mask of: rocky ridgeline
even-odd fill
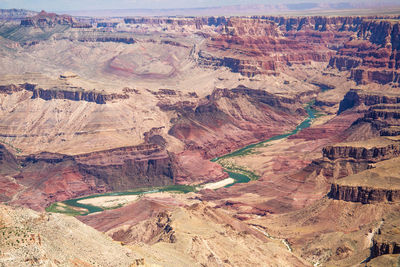
[[[345,43],[343,47],[339,49],[338,54],[330,59],[329,66],[342,70],[347,70],[351,71],[351,78],[355,80],[358,84],[363,84],[373,82],[384,84],[392,83],[398,85],[400,81],[400,23],[398,17],[394,19],[364,19],[360,24],[357,31],[357,35],[349,41]]]
[[[382,104],[400,104],[400,94],[384,93],[380,92],[368,91],[357,89],[351,89],[344,97],[339,106],[338,115],[346,110],[357,107],[362,105],[369,106],[377,105]]]
[[[90,91],[85,90],[82,88],[71,87],[63,88],[55,88],[45,89],[41,88],[34,84],[24,83],[26,84],[14,85],[16,84],[4,85],[0,86],[0,93],[6,94],[10,94],[24,90],[33,92],[32,99],[40,98],[46,101],[54,99],[65,99],[75,101],[80,101],[93,102],[99,104],[105,104],[109,101],[120,99],[128,99],[129,95],[125,93],[123,94],[111,93],[113,94],[108,94],[103,91],[90,90]]]
[[[341,145],[324,149],[325,156],[336,161],[341,160],[346,160],[349,162],[365,162],[364,169],[357,172],[349,173],[344,178],[338,177],[334,183],[332,183],[329,195],[332,198],[345,201],[358,202],[365,204],[381,202],[400,202],[400,174],[397,168],[399,163],[400,145],[400,141],[391,141],[392,144],[376,144],[373,148],[343,146]],[[377,142],[377,139],[364,141],[366,145]],[[390,141],[382,138],[378,140],[383,143]]]
[[[37,12],[23,9],[0,9],[0,19],[3,20],[20,20],[25,18],[34,16],[38,14]]]
[[[32,98],[40,98],[45,100],[60,99],[64,99],[76,101],[81,101],[94,102],[98,104],[106,104],[107,101],[111,101],[115,99],[125,99],[129,98],[129,95],[123,94],[107,94],[103,92],[98,92],[94,90],[92,91],[79,90],[75,91],[65,90],[56,88],[50,89],[35,88],[33,91],[33,95]]]
[[[11,84],[7,85],[0,85],[0,94],[6,94],[10,95],[14,93],[19,92],[23,90],[24,90],[23,86],[22,86]]]
[[[376,162],[400,156],[400,142],[393,142],[392,144],[384,145],[378,145],[374,147],[370,148],[349,146],[343,145],[328,146],[323,148],[323,156],[331,160],[346,159],[362,160],[366,160],[370,162]]]
[[[212,36],[208,39],[206,52],[199,50],[198,57],[200,65],[215,67],[221,66],[228,67],[233,72],[240,73],[245,76],[252,77],[258,74],[271,75],[278,75],[282,69],[295,64],[311,64],[311,62],[327,62],[336,54],[335,47],[344,43],[354,32],[345,31],[339,32],[336,30],[324,30],[311,24],[307,27],[299,27],[295,30],[288,30],[271,18],[252,17],[254,18],[229,18],[219,35]],[[228,51],[228,54],[225,52],[223,57],[219,56],[220,51]],[[311,18],[307,23],[316,23]]]
[[[194,26],[198,29],[202,29],[205,26],[222,26],[226,25],[228,19],[222,16],[220,17],[209,17],[187,18],[153,18],[149,17],[129,18],[125,18],[124,21],[127,24],[142,24],[157,25],[161,25],[165,24],[165,25],[188,26]]]
[[[253,77],[256,75],[278,75],[276,63],[272,60],[267,61],[265,60],[246,60],[230,57],[224,57],[222,58],[216,57],[201,50],[198,55],[198,63],[203,66],[216,68],[219,67],[226,67],[233,72],[241,74],[248,77]]]
[[[400,190],[398,189],[393,190],[386,188],[379,188],[360,185],[361,186],[352,186],[346,185],[332,184],[329,196],[334,199],[347,201],[352,202],[359,202],[365,204],[377,203],[396,202],[400,202]]]
[[[13,200],[14,204],[23,205],[36,210],[42,210],[52,202],[65,200],[79,196],[103,192],[128,190],[133,188],[169,185],[175,183],[175,165],[173,156],[163,148],[155,144],[145,144],[137,146],[124,147],[78,155],[68,155],[44,152],[26,156],[19,156],[16,160],[4,147],[0,147],[0,155],[4,155],[0,161],[0,167],[6,175],[13,175],[13,180],[0,176],[0,184],[9,185],[11,181],[15,181],[18,190],[25,188],[18,197]],[[3,197],[3,193],[0,189],[0,199],[9,200],[7,196]]]
[[[344,97],[344,98],[340,103],[338,115],[347,110],[356,110],[364,113],[364,116],[353,123],[354,126],[366,124],[370,124],[372,129],[379,135],[386,136],[395,136],[400,135],[399,127],[400,125],[400,95],[393,93],[384,93],[380,92],[351,89]]]
[[[20,24],[21,26],[30,27],[42,28],[45,27],[54,27],[57,25],[66,25],[70,26],[74,28],[91,28],[92,26],[91,24],[81,23],[72,17],[68,15],[60,15],[53,13],[48,13],[44,11],[41,11],[41,12],[34,16],[22,19]]]
[[[110,33],[105,35],[104,34],[96,36],[79,36],[76,40],[80,41],[81,42],[112,42],[119,43],[132,44],[136,43],[136,40],[130,35],[126,36],[126,34],[119,33],[113,34]],[[70,40],[75,40],[74,38],[70,38]]]
[[[171,121],[173,124],[169,131],[169,134],[185,142],[186,150],[195,151],[199,151],[205,158],[209,159],[228,152],[253,142],[264,140],[274,135],[283,133],[286,130],[292,129],[296,126],[306,113],[300,102],[293,98],[289,98],[275,95],[262,90],[252,89],[241,85],[236,88],[230,89],[215,89],[212,94],[203,99],[198,100],[196,106],[191,102],[186,103],[178,102],[174,105],[161,105],[162,108],[175,111],[177,116]],[[224,135],[221,135],[219,131],[224,131]],[[279,123],[280,127],[275,127]]]

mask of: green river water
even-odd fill
[[[85,199],[94,198],[102,196],[110,196],[133,195],[140,195],[158,192],[171,192],[186,193],[196,191],[196,186],[176,185],[172,185],[168,186],[137,189],[129,191],[98,194],[64,201],[60,202],[71,207],[84,208],[89,212],[78,212],[68,209],[63,212],[72,215],[86,215],[91,213],[103,211],[104,209],[99,207],[78,203],[78,201]],[[220,160],[253,153],[255,148],[266,146],[268,142],[283,139],[295,134],[305,128],[309,127],[316,116],[317,111],[311,107],[314,102],[309,102],[305,108],[307,112],[308,117],[293,130],[284,134],[274,136],[264,141],[246,146],[223,156],[212,159],[211,161],[219,163]],[[250,176],[246,175],[246,171],[240,173],[230,169],[226,168],[223,170],[228,173],[229,177],[233,178],[236,181],[224,187],[229,187],[237,183],[246,183],[252,180]],[[59,203],[54,203],[45,210],[52,212],[62,212],[56,208]]]

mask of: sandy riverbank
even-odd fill
[[[95,206],[103,208],[110,208],[122,205],[125,205],[129,203],[137,200],[139,196],[137,195],[123,195],[119,196],[104,196],[79,200],[78,203],[82,204]]]

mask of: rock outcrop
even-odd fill
[[[0,93],[6,94],[10,94],[24,90],[33,92],[32,99],[40,98],[44,100],[61,99],[65,99],[75,101],[79,101],[94,102],[98,104],[105,104],[110,101],[118,99],[128,99],[129,95],[126,93],[121,94],[115,93],[109,94],[103,91],[89,90],[91,91],[78,87],[65,87],[65,86],[58,88],[49,88],[47,89],[41,88],[35,84],[26,83],[17,85],[13,84],[0,86]]]
[[[369,166],[367,170],[337,180],[331,185],[331,189],[329,193],[330,197],[335,199],[354,202],[360,202],[364,204],[383,202],[400,202],[400,175],[398,167],[400,160],[399,158],[394,158],[389,160],[385,160]]]
[[[26,188],[11,202],[15,204],[24,205],[36,210],[42,210],[52,202],[64,200],[84,195],[110,191],[118,191],[141,187],[169,185],[175,183],[175,161],[172,155],[155,144],[146,144],[138,146],[126,147],[72,156],[45,152],[27,156],[21,156],[16,159],[3,149],[1,160],[2,171],[6,175],[11,175],[13,179],[1,179],[7,184],[15,183],[17,187]],[[2,198],[4,202],[10,199]]]
[[[364,186],[349,186],[336,184],[332,184],[330,192],[329,191],[329,196],[335,199],[353,202],[360,202],[364,204],[392,202],[400,202],[400,189],[393,190],[389,189],[379,188]]]
[[[344,97],[340,104],[339,108],[338,113],[339,114],[345,111],[345,110],[357,107],[361,105],[370,106],[381,104],[396,104],[400,103],[400,95],[391,93],[385,93],[381,92],[369,91],[357,89],[351,89]]]
[[[184,141],[188,150],[201,151],[206,158],[212,158],[230,151],[242,146],[258,140],[262,140],[295,127],[305,114],[305,112],[300,103],[291,98],[274,95],[262,90],[256,90],[240,86],[231,90],[225,89],[217,89],[194,109],[187,105],[184,110],[177,106],[175,110],[178,116],[174,121],[169,133],[179,139]],[[277,130],[278,123],[282,129]]]
[[[397,216],[392,215],[382,221],[380,226],[376,232],[372,240],[372,245],[371,249],[370,260],[380,256],[390,254],[400,254],[400,241],[399,237],[398,228],[400,222]]]
[[[57,25],[66,25],[75,28],[91,28],[92,26],[93,25],[81,23],[72,17],[68,15],[60,15],[53,13],[48,13],[44,11],[40,12],[34,16],[22,19],[20,24],[21,26],[30,27],[42,28],[45,27],[54,27]]]
[[[46,100],[59,99],[64,99],[76,101],[81,101],[94,102],[98,104],[106,104],[106,102],[111,101],[117,99],[126,99],[130,96],[126,94],[115,94],[117,93],[110,94],[104,93],[106,92],[91,90],[93,91],[87,91],[81,88],[62,89],[54,88],[49,89],[37,88],[35,85],[32,89],[33,94],[32,99],[39,98]]]
[[[345,43],[343,47],[339,49],[338,54],[329,61],[329,66],[342,70],[350,70],[352,79],[361,84],[372,82],[383,84],[391,83],[396,84],[400,84],[400,59],[399,55],[400,45],[400,25],[398,20],[384,19],[365,19],[358,25],[357,36],[353,39]]]
[[[349,146],[343,145],[338,144],[334,146],[328,146],[323,148],[323,156],[331,160],[343,159],[350,158],[357,160],[367,160],[371,162],[375,162],[384,160],[400,156],[400,142],[392,142],[388,141],[389,144],[384,144],[387,142],[384,142],[373,147],[359,147]],[[374,139],[369,142],[374,142]]]

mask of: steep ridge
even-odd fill
[[[297,102],[293,99],[277,96],[262,90],[255,90],[241,86],[231,90],[223,89],[217,89],[202,103],[194,109],[180,110],[176,110],[180,113],[170,130],[169,133],[179,139],[184,141],[188,150],[200,150],[206,158],[211,158],[252,142],[265,139],[278,133],[293,128],[301,119],[304,114],[304,110],[299,102]],[[280,130],[276,130],[277,125],[281,126]],[[235,136],[229,133],[235,130]],[[225,133],[222,135],[217,133]]]
[[[353,140],[366,139],[379,136],[395,136],[399,134],[398,127],[400,124],[400,105],[399,107],[400,99],[400,95],[394,89],[390,92],[381,92],[366,90],[358,90],[352,89],[347,93],[342,101],[341,101],[338,113],[347,113],[356,112],[359,114],[363,114],[351,127],[348,132],[349,136],[348,140]]]
[[[149,144],[133,147],[126,147],[72,156],[45,152],[39,154],[19,157],[17,168],[7,173],[13,178],[3,181],[11,187],[2,194],[2,199],[11,203],[26,206],[36,210],[42,210],[52,202],[64,200],[84,195],[110,191],[126,190],[141,187],[169,185],[174,183],[174,158],[165,151],[154,144]],[[12,160],[1,164],[15,164]],[[19,192],[15,194],[9,194],[12,189]]]
[[[30,27],[34,27],[38,28],[43,27],[53,27],[57,24],[62,25],[66,25],[77,28],[89,28],[93,27],[89,24],[82,24],[72,17],[68,15],[60,15],[53,13],[48,13],[44,11],[41,11],[41,12],[32,17],[26,18],[21,20],[21,26]]]
[[[335,199],[356,202],[360,202],[365,204],[369,203],[384,202],[400,202],[400,186],[399,188],[400,180],[398,170],[399,158],[395,158],[390,160],[386,160],[375,164],[371,170],[371,168],[362,172],[352,175],[346,177],[338,180],[332,184],[329,196]]]
[[[117,94],[119,93],[108,94],[103,91],[99,91],[93,90],[89,91],[82,88],[63,86],[59,88],[49,88],[47,89],[41,88],[35,84],[26,83],[17,85],[13,84],[5,85],[0,85],[0,93],[6,94],[10,94],[24,90],[33,92],[32,99],[39,98],[46,100],[59,99],[65,99],[69,100],[78,101],[94,102],[98,104],[104,104],[108,101],[111,101],[115,99],[125,99],[129,98],[129,94]]]
[[[230,18],[227,23],[221,35],[209,38],[206,48],[198,53],[198,60],[201,65],[208,66],[223,66],[228,67],[231,71],[240,73],[245,76],[252,77],[258,74],[262,74],[277,75],[285,67],[295,64],[309,64],[313,61],[320,62],[328,62],[330,57],[334,55],[335,51],[331,50],[325,45],[318,40],[326,38],[321,34],[315,33],[315,31],[303,31],[290,34],[285,32],[283,33],[276,23],[267,19],[255,18],[250,19],[240,18]],[[304,42],[306,39],[316,40],[315,42]],[[303,34],[304,37],[298,37]]]
[[[391,19],[366,19],[362,21],[357,32],[357,37],[345,43],[343,47],[339,49],[338,54],[330,60],[329,65],[340,70],[350,70],[352,79],[361,84],[372,82],[383,84],[393,83],[398,85],[400,81],[399,66],[400,68],[398,52],[400,48],[399,37],[399,30],[400,26],[398,18]]]

